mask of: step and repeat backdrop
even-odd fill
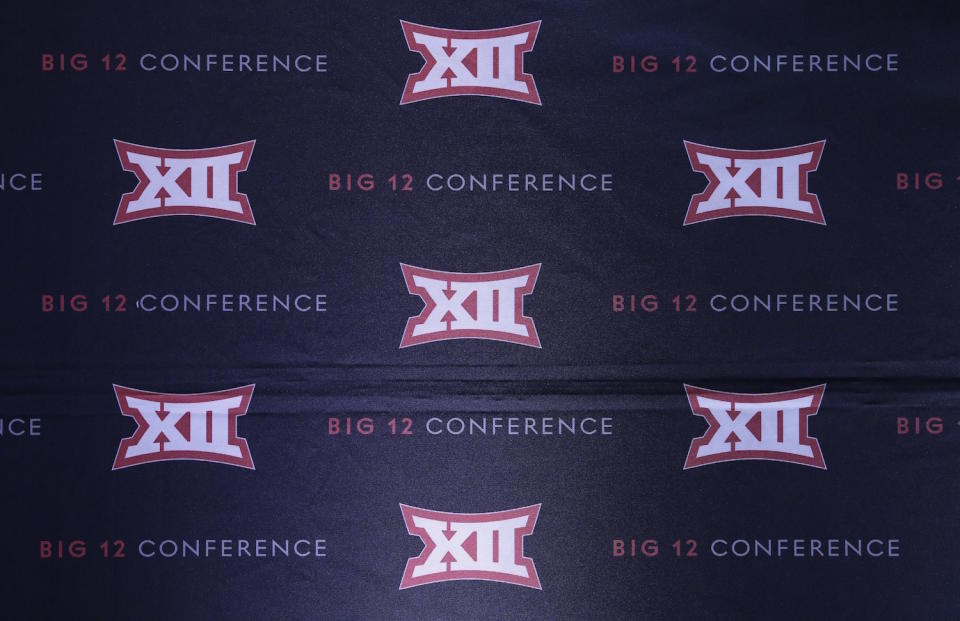
[[[96,5],[34,2],[3,11],[3,146],[0,161],[4,321],[0,407],[3,620],[622,619],[960,619],[957,452],[960,447],[960,293],[960,187],[957,11],[945,4],[883,3],[867,8],[807,3],[607,2],[167,3]]]

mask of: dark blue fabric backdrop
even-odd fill
[[[2,437],[1,617],[9,619],[955,619],[958,613],[958,401],[957,186],[957,21],[954,7],[921,3],[836,7],[822,2],[401,3],[130,3],[118,6],[23,2],[3,9],[3,171],[42,170],[43,192],[1,192],[4,320],[0,416],[43,418],[41,438]],[[757,460],[682,470],[689,442],[707,429],[686,403],[684,382],[719,390],[765,392],[828,384],[811,431],[823,448],[828,470]],[[537,565],[543,591],[472,580],[397,590],[405,562],[423,548],[405,529],[398,503],[444,511],[485,512],[543,503],[538,522],[524,549]],[[164,392],[201,392],[257,384],[239,433],[249,442],[257,470],[183,460],[110,471],[118,445],[135,427],[118,409],[111,384]],[[137,183],[119,164],[112,139],[159,147],[200,148],[257,140],[251,163],[238,182],[252,204],[256,227],[206,218],[172,217],[112,226],[118,200]],[[691,170],[682,140],[745,150],[783,147],[827,140],[812,186],[823,206],[827,227],[775,218],[737,218],[682,227],[690,196],[703,190],[707,179]],[[542,263],[539,279],[523,310],[536,321],[543,349],[470,339],[398,349],[406,319],[423,307],[406,289],[399,264],[475,273]],[[481,97],[454,97],[398,106],[404,82],[424,61],[406,48],[399,20],[452,28],[483,29],[543,20],[523,68],[535,77],[543,106]],[[411,173],[512,172],[612,172],[616,189],[609,193],[538,193],[330,192],[329,173]],[[209,537],[326,537],[326,559],[197,560],[102,559],[98,541]],[[105,313],[99,301],[106,294],[260,292],[326,293],[327,313]],[[133,62],[143,53],[326,53],[327,74],[106,73],[98,58],[120,50]],[[429,437],[421,431],[426,416],[495,414],[613,416],[614,437]],[[876,537],[901,539],[903,556],[891,559],[715,559],[704,546],[713,538]],[[898,52],[899,72],[718,75],[705,69],[711,54]],[[712,313],[706,307],[710,294],[870,292],[898,293],[899,311],[886,313]],[[613,559],[611,541],[623,537],[702,540],[699,558]],[[328,436],[328,417],[412,418],[419,433],[409,438]],[[699,296],[698,313],[612,313],[614,293]],[[40,559],[40,540],[85,539],[93,552],[85,559]],[[944,416],[948,429],[939,437],[896,434],[897,416]],[[658,54],[664,69],[653,75],[612,73],[612,55]],[[896,173],[942,170],[942,191],[897,192]],[[86,293],[92,305],[86,313],[42,313],[41,295]],[[41,72],[41,54],[87,52],[91,71]],[[689,77],[669,72],[670,58],[696,54],[703,70]]]

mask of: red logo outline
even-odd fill
[[[542,503],[509,510],[484,513],[455,513],[430,510],[399,503],[408,535],[419,537],[425,546],[420,554],[407,560],[399,590],[441,582],[465,580],[475,580],[497,582],[542,590],[541,584],[533,559],[524,555],[523,543],[525,538],[534,532]],[[527,570],[528,577],[524,578],[510,574],[477,570],[463,571],[453,571],[448,568],[446,572],[413,578],[413,570],[429,557],[436,547],[436,543],[424,528],[418,527],[413,522],[414,515],[437,521],[446,521],[448,529],[451,522],[481,523],[506,520],[524,516],[529,518],[527,524],[522,528],[515,531],[515,560]]]
[[[541,20],[513,26],[480,30],[464,30],[435,27],[400,20],[408,50],[420,54],[424,60],[424,66],[417,72],[408,75],[400,102],[401,105],[437,98],[457,96],[483,96],[514,100],[537,105],[542,105],[540,97],[532,74],[524,72],[524,55],[533,50],[539,31]],[[527,94],[500,88],[469,86],[449,86],[449,80],[446,88],[414,93],[413,89],[416,83],[425,78],[436,64],[437,60],[423,44],[416,43],[413,36],[416,31],[431,36],[447,38],[448,46],[453,38],[466,39],[485,39],[512,35],[525,32],[530,35],[525,43],[517,48],[515,59],[515,74],[527,87]]]
[[[716,219],[745,216],[765,216],[796,220],[826,225],[825,218],[817,195],[809,191],[809,175],[817,171],[826,141],[825,139],[801,145],[777,149],[757,150],[733,149],[714,147],[685,140],[683,142],[691,168],[707,177],[708,185],[701,193],[692,195],[683,224],[684,226]],[[799,167],[799,200],[809,201],[813,213],[807,214],[779,207],[732,207],[701,213],[697,212],[700,204],[712,196],[720,182],[713,170],[707,165],[695,161],[695,154],[700,153],[731,159],[768,159],[808,153],[813,152],[812,161]]]
[[[255,470],[249,446],[245,438],[238,435],[237,425],[239,416],[246,415],[256,384],[251,384],[235,388],[203,393],[165,393],[140,390],[113,384],[115,395],[122,414],[134,419],[138,427],[132,436],[121,439],[112,469],[115,470],[153,462],[185,460],[219,463]],[[189,403],[228,398],[236,396],[242,397],[240,405],[228,411],[228,434],[229,444],[239,447],[241,454],[240,458],[203,451],[194,451],[172,450],[131,457],[126,457],[126,450],[137,444],[146,432],[149,426],[140,411],[129,406],[126,399],[132,397],[161,401],[171,403]]]
[[[533,318],[523,314],[525,296],[533,293],[542,263],[537,263],[523,267],[491,272],[469,273],[441,271],[418,267],[401,263],[400,265],[409,294],[418,296],[425,304],[419,315],[408,318],[399,348],[446,340],[467,339],[478,339],[499,341],[534,347],[540,349],[541,345]],[[448,321],[448,330],[414,336],[413,332],[415,327],[425,322],[436,306],[436,302],[426,289],[415,284],[414,275],[424,276],[431,279],[447,281],[448,288],[451,280],[463,282],[478,282],[497,281],[520,276],[529,276],[526,285],[515,291],[514,310],[514,321],[524,326],[527,330],[527,337],[494,330],[466,329],[450,330]]]
[[[818,414],[826,387],[826,383],[788,391],[765,393],[740,393],[712,390],[684,384],[684,390],[693,414],[704,418],[709,426],[703,436],[692,439],[683,470],[723,462],[747,460],[760,460],[799,464],[825,470],[827,469],[818,439],[809,433],[809,419]],[[721,427],[710,410],[697,404],[695,398],[701,396],[721,401],[728,401],[732,407],[735,402],[746,403],[767,403],[773,401],[793,399],[808,396],[813,396],[811,405],[800,410],[800,434],[799,443],[811,448],[813,454],[810,458],[785,452],[760,450],[733,451],[701,457],[697,457],[698,450],[709,443]]]
[[[135,173],[138,181],[137,185],[132,191],[122,195],[114,221],[115,225],[151,218],[182,215],[200,216],[234,221],[252,225],[256,224],[247,195],[238,191],[239,174],[247,170],[256,141],[252,140],[219,147],[196,149],[170,149],[145,146],[114,139],[115,147],[124,171]],[[143,210],[133,213],[128,212],[129,203],[140,198],[150,182],[145,172],[140,165],[129,162],[129,152],[155,157],[179,159],[213,157],[239,152],[243,155],[240,162],[229,166],[230,200],[239,202],[242,210],[239,214],[219,209],[202,206],[157,207]]]

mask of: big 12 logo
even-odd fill
[[[818,197],[808,191],[808,175],[817,169],[826,140],[788,148],[765,150],[745,150],[714,147],[683,141],[692,169],[705,175],[709,183],[703,193],[692,195],[683,225],[716,219],[739,216],[769,216],[797,220],[826,225]]]
[[[824,459],[818,440],[810,436],[808,426],[810,417],[817,415],[826,384],[796,390],[772,393],[738,393],[715,391],[688,385],[683,385],[693,414],[704,418],[708,424],[707,433],[691,442],[684,469],[722,462],[745,460],[765,460],[786,462],[826,469]]]
[[[434,98],[465,95],[477,95],[510,99],[540,105],[541,101],[532,75],[523,71],[523,56],[534,48],[541,21],[488,30],[458,30],[433,27],[400,21],[409,50],[418,53],[424,58],[425,64],[419,72],[409,75],[400,101],[401,105]]]
[[[540,341],[532,318],[523,315],[523,298],[533,292],[541,264],[493,272],[473,273],[445,272],[400,264],[409,293],[421,297],[425,306],[420,315],[408,319],[401,342],[401,348],[435,341],[466,338],[496,340],[540,348]]]
[[[138,427],[133,435],[121,440],[113,466],[114,470],[147,463],[174,460],[189,460],[214,462],[255,469],[247,440],[237,435],[237,418],[246,414],[255,386],[251,385],[215,392],[187,394],[150,392],[114,385],[115,394],[122,414],[134,419]]]
[[[256,225],[247,195],[238,192],[238,175],[247,169],[255,143],[251,141],[215,148],[183,150],[149,147],[113,140],[124,171],[134,172],[138,179],[138,184],[133,191],[122,195],[114,225],[155,217],[179,215],[195,215],[229,220]]]
[[[452,513],[430,510],[400,504],[408,534],[419,537],[424,542],[424,548],[419,556],[411,558],[407,561],[399,589],[403,589],[452,580],[477,580],[507,583],[541,590],[539,578],[532,559],[524,556],[524,537],[533,533],[541,504],[504,511],[488,513]]]

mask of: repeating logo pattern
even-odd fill
[[[634,245],[646,245],[639,254],[667,257],[675,245],[671,239],[647,239],[642,235],[625,241],[616,235],[604,238],[619,246],[598,257],[603,248],[591,247],[592,253],[564,253],[570,262],[595,260],[603,282],[612,282],[612,313],[621,313],[615,325],[601,306],[575,294],[553,317],[553,329],[586,330],[585,324],[600,322],[568,343],[602,351],[585,365],[561,351],[546,370],[516,367],[523,359],[511,360],[509,367],[477,372],[479,397],[451,383],[464,381],[464,373],[445,374],[438,380],[429,368],[450,361],[448,356],[433,360],[428,354],[449,354],[490,347],[513,353],[525,351],[499,346],[456,344],[416,352],[428,363],[425,370],[398,369],[395,365],[365,379],[363,369],[342,373],[339,368],[377,365],[377,352],[368,347],[353,356],[342,356],[352,343],[330,339],[312,353],[323,373],[313,374],[327,384],[347,375],[359,377],[343,390],[365,392],[361,404],[326,393],[313,414],[326,417],[327,441],[346,447],[362,461],[371,453],[382,453],[387,442],[411,442],[417,445],[405,459],[430,465],[430,457],[448,459],[442,445],[470,446],[466,458],[486,451],[479,443],[515,444],[517,448],[553,442],[563,450],[580,451],[579,438],[596,445],[602,436],[612,435],[616,411],[602,411],[611,394],[618,398],[631,373],[626,365],[649,338],[635,338],[636,332],[621,336],[625,340],[604,353],[602,341],[635,329],[628,321],[642,322],[642,336],[668,340],[678,326],[699,318],[696,333],[708,334],[728,318],[745,323],[756,317],[762,326],[816,311],[818,321],[829,313],[843,314],[855,340],[856,325],[867,325],[871,313],[896,311],[901,291],[871,284],[869,288],[855,288],[846,283],[823,283],[807,277],[789,286],[770,286],[770,278],[744,272],[711,292],[697,279],[679,283],[668,282],[678,270],[636,269]],[[486,141],[471,153],[471,142],[443,136],[463,158],[442,158],[442,140],[434,140],[425,153],[385,155],[362,165],[342,152],[314,161],[305,178],[294,170],[286,177],[301,190],[302,205],[278,205],[287,212],[289,222],[302,222],[306,213],[312,227],[322,220],[330,230],[330,237],[347,242],[333,247],[315,267],[327,271],[337,290],[347,290],[349,300],[362,305],[365,292],[352,273],[341,271],[336,249],[357,250],[354,237],[364,240],[365,225],[389,223],[394,210],[374,208],[358,227],[357,210],[397,197],[412,196],[410,202],[428,205],[443,201],[456,205],[436,212],[441,232],[458,226],[464,217],[475,217],[471,205],[483,209],[485,200],[507,199],[489,214],[495,229],[530,216],[530,210],[552,202],[564,210],[552,209],[546,217],[556,216],[552,228],[565,244],[575,246],[599,239],[596,235],[579,235],[583,223],[598,224],[599,231],[622,224],[622,209],[604,223],[611,202],[600,202],[594,192],[613,192],[613,172],[637,153],[589,149],[591,140],[618,131],[631,132],[631,101],[666,91],[658,85],[651,90],[653,74],[672,74],[670,80],[696,80],[707,72],[722,80],[734,73],[741,84],[766,73],[829,73],[828,79],[838,83],[848,70],[861,72],[861,55],[809,53],[781,54],[784,50],[746,49],[747,54],[712,53],[709,57],[698,56],[670,45],[670,57],[653,53],[647,41],[641,49],[619,51],[642,52],[642,56],[613,55],[611,73],[628,75],[598,82],[576,75],[566,78],[580,82],[576,97],[568,98],[554,121],[577,124],[576,131],[555,131],[556,141],[529,140],[528,148],[499,157]],[[178,280],[186,265],[217,264],[217,257],[199,254],[168,264],[170,271],[156,282],[127,285],[144,291],[107,289],[103,284],[45,282],[41,300],[44,320],[86,312],[90,295],[90,314],[106,315],[119,329],[127,316],[127,293],[135,294],[129,309],[163,318],[183,317],[168,325],[189,338],[209,327],[213,312],[226,321],[244,312],[243,324],[229,325],[241,330],[254,325],[245,321],[255,313],[264,319],[255,325],[267,338],[303,332],[305,313],[326,311],[326,294],[307,294],[297,287],[268,292],[258,280],[273,280],[283,260],[297,257],[305,250],[277,231],[250,253],[258,256],[265,247],[285,244],[275,260],[232,283],[218,277]],[[542,508],[539,504],[485,513],[455,513],[399,504],[409,540],[396,531],[393,544],[404,543],[404,550],[395,557],[398,574],[401,559],[405,559],[399,590],[452,581],[496,582],[539,590],[543,589],[534,560],[526,554]],[[742,216],[763,216],[827,225],[820,199],[810,188],[810,176],[818,171],[827,140],[772,149],[738,149],[682,141],[692,170],[706,177],[706,188],[698,175],[686,177],[692,186],[674,197],[679,204],[689,198],[683,226]],[[400,106],[445,97],[474,96],[504,99],[539,106],[543,103],[527,59],[536,63],[545,46],[533,57],[541,21],[484,30],[465,30],[427,26],[400,20],[407,49],[419,56],[399,55],[411,67],[393,75],[398,80],[406,75]],[[248,440],[240,435],[238,420],[248,412],[255,386],[251,384],[217,391],[191,394],[149,391],[113,385],[122,418],[112,422],[131,436],[110,435],[110,442],[119,441],[112,467],[113,471],[145,464],[169,461],[202,461],[255,470]],[[810,419],[818,415],[827,384],[769,393],[726,392],[684,384],[684,392],[696,421],[685,420],[697,429],[690,441],[683,470],[736,461],[774,461],[827,470],[819,440],[811,434]],[[422,306],[410,301],[410,312],[387,310],[389,323],[406,319],[399,348],[460,339],[490,340],[540,349],[541,343],[533,318],[525,313],[525,300],[534,293],[542,264],[483,272],[456,272],[431,269],[400,263],[407,293],[420,299]],[[240,191],[240,174],[248,170],[256,140],[198,149],[159,148],[113,140],[123,171],[136,175],[136,188],[124,181],[114,225],[167,216],[197,216],[256,225],[248,196]],[[633,557],[650,573],[656,557],[669,557],[671,567],[682,558],[713,557],[740,563],[746,558],[832,558],[847,554],[850,547],[861,557],[860,539],[843,532],[815,533],[816,522],[809,529],[814,537],[787,527],[783,532],[735,533],[737,539],[728,540],[729,533],[697,532],[696,519],[682,531],[661,526],[664,520],[637,519],[628,505],[621,514],[633,523],[634,532],[618,532],[622,526],[603,528],[615,538],[605,554],[625,568]],[[264,558],[325,558],[325,539],[280,538],[235,538],[216,529],[206,533],[150,533],[135,550],[142,557],[184,565],[205,559]],[[325,54],[282,56],[246,49],[242,55],[227,48],[208,54],[193,50],[182,40],[142,56],[137,70],[133,61],[129,70],[153,72],[151,80],[177,80],[178,72],[197,72],[197,80],[215,79],[213,73],[317,73],[327,71]],[[410,413],[391,388],[407,378],[426,385],[446,380],[452,388],[436,391],[439,402]],[[926,171],[929,160],[895,173],[898,192],[940,191],[944,184],[939,172]],[[561,551],[552,540],[552,560],[533,549],[542,570],[562,556],[580,555],[589,571],[603,554],[601,537],[587,537],[576,549]],[[87,536],[71,541],[59,538],[41,541],[40,557],[55,562],[85,556],[87,543],[97,543]],[[896,417],[897,435],[939,435],[946,428],[939,416]],[[553,407],[571,389],[533,395],[545,399],[526,399],[538,383],[570,380],[578,390],[591,381],[589,389],[579,390],[570,408]],[[27,192],[27,172],[0,171],[0,192]],[[34,420],[17,419],[0,421],[0,439],[33,433]],[[67,71],[64,53],[42,55],[42,64],[52,81]],[[614,161],[603,167],[567,168],[580,155],[590,158],[592,152]],[[124,558],[124,540],[110,538],[103,541],[103,559]],[[107,71],[126,72],[126,53],[111,53],[100,59]],[[616,446],[603,457],[620,470],[641,459],[635,454],[616,455]],[[495,393],[506,375],[518,389],[519,400],[503,400]],[[614,88],[614,80],[624,81],[637,79],[628,91],[590,97],[594,90]],[[550,285],[575,289],[596,274],[570,274],[570,280]],[[745,146],[763,144],[755,140],[765,132],[748,130],[736,134]],[[87,71],[87,57],[79,51],[70,59],[71,71]],[[449,133],[450,119],[463,119],[462,114],[445,119],[418,119]],[[461,103],[465,109],[512,105],[474,99]],[[864,57],[863,71],[880,71],[880,53]],[[617,114],[609,105],[591,109],[590,100],[613,94]],[[661,381],[675,368],[648,357]],[[618,206],[628,205],[638,197],[629,189],[614,199]],[[328,192],[313,205],[320,176],[326,176]],[[578,519],[578,499],[572,496],[565,519]],[[576,460],[559,469],[566,477],[578,478]],[[605,34],[629,48],[631,39],[614,30]],[[364,382],[383,379],[383,392],[365,390]],[[668,126],[663,131],[676,146],[684,135]],[[465,461],[455,465],[470,474],[484,465]],[[789,144],[818,137],[815,133],[770,144]],[[40,191],[40,173],[31,173],[30,191]],[[505,263],[479,267],[500,267],[528,263],[514,256]],[[580,55],[581,42],[571,39],[569,57]],[[669,477],[649,485],[655,494],[659,485],[676,487]],[[866,542],[867,557],[881,556],[874,551],[879,540]],[[753,463],[748,466],[726,466],[733,473],[738,468],[781,468]],[[312,110],[318,118],[336,109],[322,106]],[[255,108],[264,106],[260,91],[248,104]],[[369,123],[372,134],[383,135],[381,123]],[[535,595],[521,589],[499,588],[525,597]],[[410,147],[404,141],[388,135],[392,146]],[[418,111],[429,112],[429,104],[415,110],[401,109],[408,117]],[[512,110],[535,113],[539,109],[518,105]],[[601,66],[595,53],[583,65]],[[896,71],[896,55],[887,61],[887,70]],[[181,258],[184,248],[172,248],[167,254]],[[405,299],[397,281],[391,295]],[[750,225],[789,226],[761,220]],[[506,23],[529,19],[517,17],[491,23]],[[681,112],[690,102],[673,102]],[[497,243],[493,239],[472,239],[476,243]],[[91,70],[100,71],[98,59],[94,57]],[[283,84],[269,77],[270,89]],[[600,498],[607,506],[620,499]],[[681,497],[698,490],[679,489]],[[96,302],[104,292],[102,313]],[[645,186],[643,196],[659,186]],[[186,222],[179,220],[166,222],[179,227]],[[676,172],[682,176],[690,174],[681,166]],[[727,225],[745,225],[744,221],[732,220]],[[517,249],[503,246],[504,256]],[[228,380],[223,386],[235,386],[240,381]],[[761,357],[768,357],[769,348],[760,349]],[[273,430],[280,436],[289,433],[282,428]],[[744,598],[729,597],[732,606]],[[566,567],[550,566],[551,574]],[[349,76],[362,85],[363,76]],[[679,345],[689,344],[690,339],[679,338]],[[615,605],[624,601],[604,596]],[[167,239],[161,235],[155,240],[162,245]],[[292,195],[277,195],[281,203]],[[193,289],[199,282],[205,289],[200,292]],[[558,128],[534,127],[537,132]],[[304,276],[312,282],[315,270]],[[110,333],[123,338],[122,329]],[[395,29],[390,36],[398,47]],[[202,576],[191,568],[189,576]],[[287,319],[300,312],[294,323]],[[696,46],[686,51],[702,53]],[[561,318],[563,309],[573,314]],[[886,552],[894,557],[892,544]],[[284,161],[272,162],[279,169]],[[663,185],[676,185],[669,178]],[[414,137],[428,143],[431,138]],[[177,88],[163,91],[176,94]],[[375,265],[377,257],[367,257]]]
[[[540,105],[541,101],[532,75],[524,73],[523,56],[534,48],[541,21],[514,26],[487,30],[460,30],[432,27],[401,21],[408,49],[423,56],[425,64],[419,72],[409,75],[400,101],[401,105],[434,98],[465,95],[476,95],[502,98]]]
[[[723,462],[745,460],[763,460],[780,461],[826,469],[824,459],[817,439],[809,435],[808,425],[810,416],[817,415],[826,384],[784,392],[751,394],[724,392],[683,385],[693,413],[706,419],[709,429],[703,436],[692,441],[683,469]]]
[[[238,191],[238,175],[247,169],[256,141],[251,141],[215,148],[186,150],[149,147],[113,140],[124,171],[135,173],[139,183],[132,192],[123,195],[114,221],[115,225],[153,217],[180,215],[204,216],[236,221],[254,225],[255,221],[247,196]]]
[[[425,305],[420,315],[409,318],[400,344],[400,348],[437,341],[453,339],[484,339],[501,341],[540,348],[540,342],[533,320],[523,314],[523,297],[533,292],[540,269],[540,264],[494,272],[474,273],[445,272],[401,264],[408,292],[421,297]]]
[[[825,140],[781,149],[763,150],[746,150],[719,148],[683,141],[692,169],[705,175],[710,183],[702,193],[692,196],[683,225],[736,216],[768,216],[792,219],[826,225],[818,197],[808,191],[808,175],[818,168]]]
[[[408,534],[419,537],[425,545],[422,554],[407,561],[399,589],[403,589],[452,580],[479,580],[507,583],[541,590],[541,585],[533,560],[525,556],[523,547],[524,537],[533,533],[539,513],[540,504],[510,510],[488,513],[452,513],[428,510],[400,504]]]
[[[237,419],[246,414],[254,389],[254,385],[207,393],[187,394],[150,392],[114,385],[115,392],[122,414],[133,418],[137,424],[137,431],[131,436],[121,440],[113,466],[114,470],[147,463],[174,460],[189,460],[215,462],[246,468],[255,469],[246,439],[238,436]]]

